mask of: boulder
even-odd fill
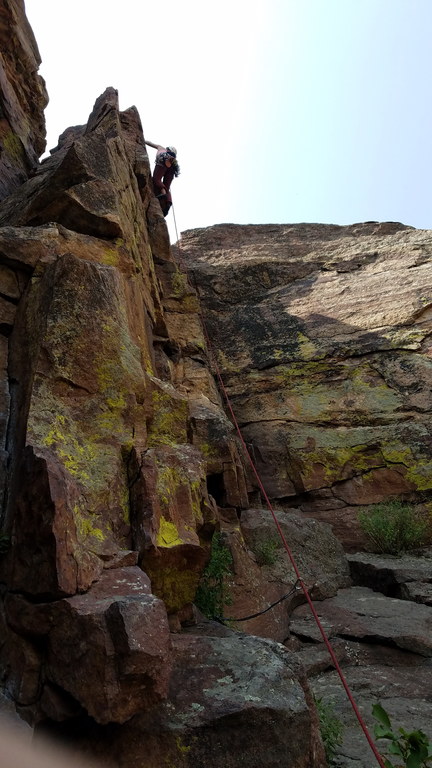
[[[132,568],[104,571],[100,579],[86,594],[74,596],[45,607],[50,623],[45,678],[72,695],[98,723],[123,722],[167,695],[170,672],[170,638],[166,611],[163,604],[151,594],[149,580],[140,569]]]
[[[73,732],[73,746],[101,759],[110,766],[120,763],[125,768],[154,768],[170,763],[178,768],[203,768],[211,764],[215,768],[235,768],[242,762],[253,768],[275,768],[282,763],[289,768],[322,768],[325,763],[316,726],[306,700],[309,690],[301,668],[293,655],[279,644],[226,630],[223,637],[186,634],[173,636],[174,665],[168,700],[147,713],[135,717],[121,728],[94,728],[82,720]],[[63,734],[61,725],[56,732]]]
[[[336,596],[315,605],[317,612],[326,632],[329,637],[340,637],[391,645],[428,658],[432,657],[432,608],[428,606],[387,597],[364,587],[351,587],[353,588],[340,590]],[[319,642],[322,638],[309,607],[305,605],[295,609],[291,617],[290,631],[301,638]]]
[[[348,558],[353,585],[365,586],[389,596],[421,603],[432,606],[432,550],[422,550],[421,556],[407,553],[400,556],[368,553],[360,553],[349,555]]]
[[[341,590],[336,597],[315,606],[352,695],[372,737],[376,721],[371,714],[373,705],[380,702],[392,718],[394,731],[401,727],[410,730],[423,729],[429,736],[428,727],[432,712],[429,692],[432,681],[430,634],[431,619],[430,608],[390,598],[362,587],[355,587],[350,590]],[[337,748],[333,764],[339,768],[369,768],[374,762],[373,754],[361,729],[352,707],[308,607],[302,606],[294,611],[291,627],[298,657],[304,665],[315,697],[321,700],[324,711],[336,717],[342,727],[342,743]],[[386,741],[378,740],[376,744],[382,754],[386,754]]]
[[[350,580],[348,564],[343,548],[332,533],[330,526],[310,519],[304,519],[299,513],[276,510],[275,515],[286,541],[304,581],[315,599],[321,600],[334,595],[339,589],[350,585]],[[243,510],[240,519],[241,530],[248,547],[262,559],[266,544],[274,542],[274,563],[263,563],[271,580],[292,586],[296,583],[297,578],[277,529],[270,510],[254,509]]]
[[[219,510],[221,521],[220,525],[233,558],[232,575],[227,580],[227,592],[228,602],[224,613],[230,624],[248,633],[284,642],[289,637],[289,616],[294,607],[306,599],[297,583],[297,577],[280,537],[271,512],[267,509],[242,509],[239,520],[236,513],[225,510]],[[276,510],[275,515],[302,576],[313,597],[321,599],[335,595],[338,589],[350,585],[348,564],[340,543],[333,535],[329,526],[310,519],[303,519],[300,515]]]

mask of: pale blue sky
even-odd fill
[[[182,173],[172,184],[178,230],[223,223],[291,223],[304,221],[343,224],[369,220],[396,220],[420,228],[432,228],[429,186],[432,175],[430,78],[432,73],[432,0],[220,0],[212,4],[199,0],[171,0],[149,3],[139,0],[78,0],[60,5],[59,0],[26,0],[26,10],[37,40],[43,62],[40,71],[46,80],[51,102],[47,110],[48,147],[55,146],[58,134],[70,125],[84,123],[98,95],[110,84],[118,89],[122,110],[135,103],[140,113],[146,139],[176,146]]]

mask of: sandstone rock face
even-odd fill
[[[2,678],[5,689],[24,709],[29,722],[46,717],[61,719],[84,708],[97,722],[123,721],[167,695],[171,664],[167,612],[176,616],[191,608],[218,512],[207,491],[207,475],[217,476],[221,500],[244,505],[248,495],[242,461],[204,357],[204,343],[195,295],[171,256],[165,222],[149,184],[150,170],[139,118],[134,108],[120,114],[115,89],[109,89],[97,101],[87,125],[66,133],[51,157],[42,163],[37,173],[0,203],[0,271],[2,303],[2,418],[0,428],[3,491],[1,533],[10,546],[0,558],[1,577],[5,593],[1,654],[5,671]],[[131,575],[138,563],[140,577]]]
[[[219,684],[244,657],[238,644],[230,652],[224,639],[195,640],[188,636],[173,642],[169,630],[192,618],[192,604],[222,507],[248,508],[249,485],[239,447],[208,366],[196,295],[171,255],[165,221],[151,188],[149,164],[139,117],[134,107],[120,114],[116,90],[110,88],[97,100],[87,124],[64,132],[50,158],[0,202],[1,392],[0,446],[2,501],[0,536],[0,686],[30,725],[67,732],[82,721],[101,731],[108,722],[113,741],[104,730],[103,747],[111,743],[113,752],[128,741],[128,731],[119,727],[139,716],[144,724],[129,746],[131,767],[148,747],[148,768],[154,764],[156,751],[177,749],[176,727],[163,724],[182,696],[188,661],[214,654]],[[281,697],[274,704],[277,744],[289,723],[294,737],[288,755],[293,767],[322,765],[315,709],[304,675],[283,650],[251,645],[252,660],[275,666]],[[252,733],[263,738],[272,724],[263,685],[236,698],[234,687],[217,689],[212,710],[210,700],[198,706],[209,711],[198,725],[189,764],[209,761],[214,722],[223,743],[218,759],[221,766],[232,746],[231,720],[240,723],[247,741]],[[259,765],[275,765],[276,756],[261,749]],[[155,736],[149,721],[158,710],[161,724]],[[193,712],[198,689],[193,690],[184,712]],[[252,675],[253,662],[245,664],[245,673]]]
[[[30,725],[61,736],[107,766],[127,768],[230,766],[324,768],[325,762],[312,691],[331,693],[334,683],[329,659],[306,606],[292,567],[224,410],[211,370],[197,295],[171,253],[166,225],[152,190],[142,127],[135,107],[121,113],[113,87],[99,97],[86,125],[65,129],[51,157],[36,165],[43,141],[43,84],[37,77],[37,51],[18,0],[4,0],[0,10],[0,36],[6,34],[0,66],[0,89],[8,105],[1,128],[20,138],[20,153],[0,155],[0,357],[2,374],[0,420],[0,692]],[[416,673],[429,685],[431,612],[427,555],[392,564],[357,554],[350,559],[353,587],[343,546],[354,551],[362,544],[356,517],[358,506],[397,495],[427,505],[431,488],[430,437],[430,234],[394,224],[367,224],[348,227],[310,225],[238,227],[229,224],[185,234],[181,256],[193,267],[224,377],[251,454],[275,503],[277,519],[353,685],[368,706],[388,687],[387,705],[402,716],[415,703],[425,720],[431,712]],[[201,618],[193,603],[215,530],[233,555],[226,579],[231,603],[224,612],[234,619],[257,614],[232,628]],[[335,698],[349,729],[337,765],[370,768],[370,755],[363,757],[339,691]],[[399,667],[405,698],[397,705],[398,684],[393,667]]]
[[[197,533],[211,518],[206,482],[209,464],[199,445],[209,443],[205,425],[214,421],[214,410],[220,409],[218,440],[211,457],[211,470],[222,473],[234,464],[225,494],[239,502],[246,497],[243,468],[216,393],[205,371],[206,396],[199,390],[202,432],[191,438],[189,403],[193,403],[200,377],[189,380],[187,370],[202,353],[203,340],[197,317],[192,291],[171,258],[165,224],[148,185],[149,169],[139,119],[134,109],[119,115],[116,92],[112,88],[98,100],[86,128],[70,144],[61,145],[35,176],[0,204],[0,221],[14,222],[0,230],[7,271],[5,281],[18,296],[9,297],[4,323],[9,342],[3,444],[6,487],[4,526],[15,542],[6,562],[9,587],[26,593],[54,598],[86,591],[123,549],[136,549],[142,565],[154,576],[154,588],[172,612],[191,602],[206,556]],[[177,575],[184,571],[187,585]],[[173,315],[176,323],[168,330]]]
[[[427,291],[432,282],[432,234],[393,223],[370,223],[341,227],[315,224],[238,226],[223,224],[182,234],[183,257],[195,274],[209,332],[216,349],[234,409],[270,497],[281,500],[330,523],[336,515],[338,536],[354,550],[359,539],[355,508],[399,496],[423,502],[432,488],[431,439],[431,349],[432,297]]]
[[[23,0],[2,0],[0,6],[0,201],[28,178],[30,172],[37,166],[39,158],[45,148],[45,121],[43,111],[48,101],[43,79],[37,74],[40,63],[40,56],[34,36],[26,17]]]

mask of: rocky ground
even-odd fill
[[[371,712],[374,703],[381,702],[391,717],[395,728],[402,727],[408,730],[422,729],[431,739],[432,703],[432,610],[422,599],[422,587],[427,591],[431,579],[430,551],[416,557],[371,556],[363,554],[350,558],[355,583],[359,583],[358,562],[364,567],[370,565],[377,577],[376,590],[384,581],[396,583],[404,595],[410,594],[411,585],[415,584],[419,596],[402,599],[387,596],[362,585],[340,590],[336,596],[316,605],[320,617],[330,638],[361,713],[372,733],[374,721]],[[345,768],[367,768],[375,763],[371,751],[359,727],[336,672],[332,669],[327,652],[318,636],[308,611],[302,606],[293,612],[290,630],[300,643],[298,654],[306,666],[315,695],[334,705],[334,709],[344,726],[342,744],[338,752],[335,765]]]

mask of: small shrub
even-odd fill
[[[431,540],[431,534],[430,521],[413,506],[399,501],[391,501],[384,503],[373,505],[359,514],[359,521],[362,529],[370,541],[372,551],[379,553],[396,554],[423,546]]]
[[[374,727],[375,739],[388,739],[388,746],[386,750],[391,756],[396,756],[397,763],[391,762],[388,758],[384,758],[385,768],[426,768],[432,764],[432,748],[429,739],[423,731],[419,730],[408,732],[400,727],[396,734],[393,729],[389,715],[379,702],[372,707],[372,713],[377,722]]]
[[[213,534],[211,554],[210,560],[203,573],[195,598],[195,603],[205,616],[209,618],[219,617],[223,614],[224,606],[231,603],[226,584],[226,578],[231,572],[231,568],[233,561],[232,556],[230,551],[223,542],[222,537],[220,533]]]
[[[0,534],[0,555],[5,553],[9,550],[10,544],[10,538],[9,536],[4,534]]]
[[[253,549],[257,559],[257,562],[260,566],[265,565],[273,565],[277,559],[277,551],[279,547],[279,541],[271,537],[271,539],[265,539],[257,542]]]
[[[342,742],[343,727],[342,723],[335,713],[333,703],[329,701],[325,702],[322,698],[315,698],[315,702],[319,717],[320,727],[320,731],[327,761],[329,765],[333,765],[338,746],[340,746]]]

